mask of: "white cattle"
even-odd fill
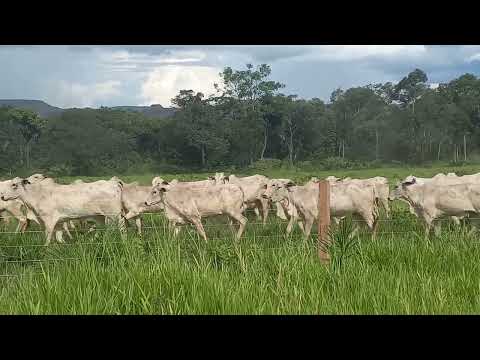
[[[277,216],[284,220],[289,220],[286,231],[289,235],[293,229],[294,225],[297,224],[303,233],[304,229],[303,223],[301,218],[299,218],[298,213],[295,206],[289,201],[290,200],[286,198],[280,201],[274,202],[277,210]],[[276,181],[285,184],[290,183],[294,183],[289,179],[273,179]],[[265,185],[264,188],[267,189],[267,185]]]
[[[5,222],[9,223],[11,218],[15,218],[18,222],[15,232],[23,232],[27,229],[28,225],[31,220],[38,222],[35,216],[32,211],[26,208],[22,201],[18,200],[6,201],[0,200],[0,219],[6,220]]]
[[[29,225],[30,221],[34,221],[38,224],[40,224],[38,220],[33,211],[26,206],[21,200],[17,199],[8,201],[4,201],[0,199],[0,216],[9,221],[13,216],[18,222],[15,232],[25,232]],[[34,174],[27,179],[33,183],[34,182],[40,181],[46,178],[44,175],[38,174]],[[0,193],[4,185],[6,190],[8,186],[10,181],[5,181],[0,183]]]
[[[398,182],[395,187],[392,193],[392,197],[402,199],[408,203],[415,212],[417,216],[424,221],[426,228],[425,236],[428,235],[433,224],[437,235],[440,231],[440,223],[435,221],[447,217],[458,217],[462,218],[471,214],[478,214],[480,210],[480,183],[454,183],[429,181],[425,182],[418,182],[416,177],[410,177],[408,181]]]
[[[367,225],[371,230],[375,231],[378,215],[378,211],[375,199],[375,190],[374,186],[368,186],[360,187],[354,184],[336,184],[331,186],[330,197],[330,208],[331,216],[336,217],[342,217],[351,214],[355,217],[360,217],[364,219]],[[296,186],[292,183],[285,184],[272,179],[268,184],[266,190],[262,196],[276,202],[286,199],[294,205],[298,213],[298,216],[304,221],[304,233],[307,238],[310,234],[314,221],[318,218],[318,204],[319,190],[317,186]]]
[[[239,178],[234,175],[227,176],[229,177],[224,177],[224,182],[227,183],[237,185],[242,189],[244,196],[247,208],[253,208],[257,216],[261,216],[264,225],[266,223],[269,211],[269,201],[261,196],[265,190],[265,186],[268,182],[268,178],[262,175],[256,175],[244,177]]]
[[[221,184],[202,187],[189,187],[178,184],[173,185],[165,181],[152,186],[151,194],[145,202],[146,206],[153,206],[163,203],[166,216],[170,223],[175,229],[175,237],[180,230],[177,225],[181,224],[190,223],[194,224],[198,232],[206,241],[207,239],[201,220],[203,218],[221,215],[225,215],[239,223],[239,228],[235,238],[239,239],[243,233],[247,220],[243,215],[244,207],[244,197],[241,187],[230,184]]]
[[[134,219],[136,226],[138,235],[142,236],[142,223],[141,214],[149,212],[153,213],[163,211],[164,209],[163,202],[153,206],[147,206],[145,203],[151,191],[151,186],[142,186],[138,184],[138,182],[127,184],[115,177],[110,180],[121,181],[123,185],[122,198],[122,203],[125,213],[125,220],[130,220]]]
[[[384,208],[387,218],[391,217],[390,216],[389,199],[390,192],[389,188],[388,179],[384,177],[376,177],[364,179],[353,179],[348,177],[341,179],[334,176],[330,176],[324,179],[328,181],[332,184],[340,182],[345,183],[353,183],[359,186],[367,185],[374,185],[376,192],[376,198],[379,204]]]
[[[475,184],[480,184],[480,173],[471,175],[458,176],[454,173],[448,173],[447,175],[440,173],[431,178],[422,178],[411,175],[407,176],[401,183],[415,183],[418,185],[420,185],[428,183],[432,183],[440,185],[445,185],[466,184],[470,183]],[[392,195],[388,198],[391,200],[397,199],[406,202],[409,206],[409,210],[412,215],[419,216],[415,210],[408,201],[401,197],[397,197],[394,195]],[[451,216],[451,218],[455,224],[459,225],[461,217],[455,216]],[[435,230],[437,231],[441,228],[439,224]]]
[[[46,246],[50,243],[54,230],[60,235],[59,242],[63,242],[59,226],[63,222],[73,219],[82,219],[99,216],[117,221],[123,237],[125,233],[125,225],[123,216],[121,199],[122,187],[121,183],[114,181],[98,181],[90,183],[62,185],[56,183],[51,179],[47,179],[34,183],[26,179],[16,178],[8,181],[8,188],[1,191],[1,199],[5,201],[19,199],[32,210],[45,228],[46,236]]]

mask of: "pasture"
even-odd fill
[[[373,241],[367,231],[362,231],[356,238],[349,239],[352,223],[349,218],[338,228],[332,229],[333,245],[331,266],[320,265],[316,251],[316,232],[306,241],[296,226],[291,237],[284,237],[286,223],[270,212],[267,226],[262,226],[253,213],[249,213],[246,231],[239,243],[235,243],[232,232],[223,218],[204,221],[209,240],[206,244],[190,226],[185,226],[177,239],[170,236],[163,215],[144,215],[145,227],[143,239],[138,236],[132,223],[128,230],[128,240],[122,241],[116,229],[99,230],[94,234],[74,233],[74,240],[67,240],[67,244],[52,243],[49,247],[43,247],[44,235],[33,225],[24,235],[12,234],[16,224],[0,225],[0,314],[463,314],[480,312],[480,234],[468,234],[469,227],[464,224],[458,227],[447,221],[443,224],[441,236],[424,239],[422,226],[402,202],[392,203],[392,217],[387,222],[382,212],[377,238]],[[287,178],[304,183],[312,176],[323,177],[330,175],[357,178],[386,176],[392,184],[410,174],[428,178],[440,172],[477,173],[479,167],[465,166],[460,168],[386,168],[362,170],[303,172],[281,170],[258,173],[274,178]],[[204,179],[211,174],[150,174],[139,176],[120,176],[126,182],[138,181],[146,186],[155,175],[168,179],[191,180]],[[71,182],[75,178],[60,178],[60,182]],[[86,181],[102,179],[81,177]]]

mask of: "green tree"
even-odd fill
[[[256,122],[262,123],[263,137],[255,136],[250,138],[254,143],[250,148],[254,150],[250,155],[252,163],[255,157],[263,159],[267,148],[270,126],[269,117],[264,114],[269,110],[265,106],[265,102],[286,85],[268,79],[271,73],[271,69],[267,64],[263,64],[254,69],[253,64],[246,64],[247,69],[234,71],[229,66],[220,74],[222,81],[222,86],[214,85],[220,94],[216,101],[223,101],[232,99],[237,101],[228,101],[233,105],[232,110],[237,113],[235,117],[240,117],[246,126],[251,126]],[[255,150],[259,147],[259,155]],[[261,146],[258,146],[257,142],[261,142]]]

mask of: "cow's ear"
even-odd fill
[[[22,181],[22,185],[24,185],[31,184],[29,180],[27,179],[23,179]]]

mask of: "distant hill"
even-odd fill
[[[0,99],[0,107],[5,106],[10,106],[16,108],[24,109],[33,111],[37,113],[42,117],[50,117],[58,115],[67,109],[60,108],[52,106],[40,100],[7,99]],[[172,115],[176,110],[173,108],[165,108],[159,104],[155,104],[150,106],[120,106],[110,107],[111,109],[138,112],[143,113],[145,116],[155,118],[163,118]]]
[[[57,115],[64,111],[64,109],[52,106],[48,104],[43,101],[37,100],[28,100],[14,99],[8,100],[0,99],[0,107],[7,106],[33,111],[37,113],[42,117],[49,117]]]

